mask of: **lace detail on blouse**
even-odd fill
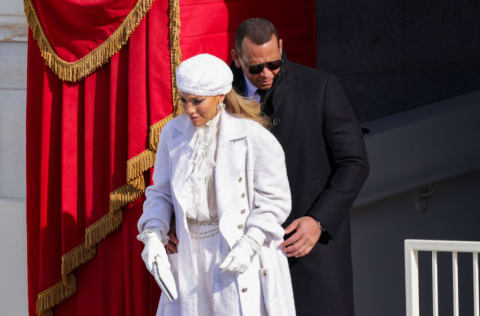
[[[215,162],[215,156],[217,147],[218,127],[220,117],[222,110],[215,117],[202,126],[197,127],[191,140],[190,145],[193,149],[193,156],[191,170],[190,174],[186,182],[186,190],[188,202],[186,212],[187,218],[191,218],[200,221],[208,220],[217,216],[214,176]]]

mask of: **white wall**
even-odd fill
[[[371,166],[371,173],[352,211],[352,247],[356,316],[405,316],[404,256],[403,240],[411,239],[480,240],[480,89],[460,96],[364,124],[371,133],[365,138]],[[471,258],[460,255],[460,315],[473,315],[472,274]],[[446,315],[452,315],[451,260],[447,255],[440,254],[439,276],[440,312]],[[431,263],[427,254],[420,254],[421,315],[431,315]],[[417,207],[418,196],[429,188],[434,188],[434,194],[427,199],[427,206],[424,212]]]
[[[0,265],[0,303],[2,315],[28,315],[27,291],[26,224],[25,193],[25,119],[27,27],[23,12],[23,2],[19,0],[1,0],[0,5],[0,247],[2,254],[2,261]]]

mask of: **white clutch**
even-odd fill
[[[174,277],[170,267],[159,268],[158,262],[154,261],[155,278],[162,291],[170,301],[175,301],[178,297],[176,285]]]

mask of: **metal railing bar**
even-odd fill
[[[405,240],[405,270],[406,298],[407,316],[419,316],[419,268],[418,255],[419,251],[432,252],[432,288],[433,316],[438,316],[439,312],[438,299],[439,295],[438,282],[438,252],[447,252],[452,254],[452,275],[453,297],[453,316],[459,316],[459,278],[458,253],[472,253],[473,273],[474,316],[480,316],[480,280],[479,265],[480,241],[450,241],[428,240]]]
[[[405,246],[409,249],[414,249],[418,251],[426,251],[449,252],[470,252],[468,253],[476,252],[480,252],[480,242],[472,241],[447,241],[425,240],[405,240]]]
[[[406,284],[406,306],[407,316],[419,316],[419,292],[418,269],[418,252],[405,246],[405,270],[406,276],[405,280]]]
[[[437,252],[433,250],[432,255],[432,289],[433,309],[433,316],[438,316],[438,271],[437,256]]]
[[[480,316],[479,297],[480,296],[479,289],[479,269],[478,252],[474,252],[473,255],[473,280],[474,310],[474,316]]]
[[[459,305],[458,284],[458,254],[455,250],[452,253],[452,266],[453,286],[453,312],[454,316],[459,316]]]

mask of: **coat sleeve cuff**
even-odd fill
[[[142,233],[137,236],[137,240],[144,241],[145,237],[149,235],[147,234],[153,233],[157,235],[157,236],[165,246],[169,242],[169,238],[166,232],[164,232],[161,228],[161,221],[154,219],[149,221],[148,221],[143,230]]]
[[[260,229],[257,227],[250,227],[245,235],[252,239],[256,241],[259,245],[263,245],[265,241],[266,237],[265,233]]]

